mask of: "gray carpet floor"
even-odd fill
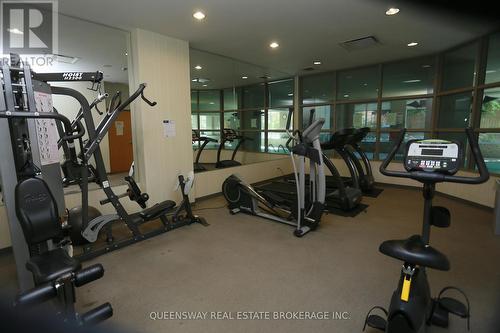
[[[83,311],[106,301],[112,302],[115,312],[114,317],[104,324],[104,328],[117,327],[124,331],[141,332],[360,332],[367,311],[374,305],[388,306],[390,296],[397,283],[401,263],[378,253],[378,245],[386,239],[403,238],[420,232],[423,201],[419,191],[389,187],[377,198],[365,198],[363,202],[370,205],[366,212],[352,218],[329,215],[325,216],[319,229],[300,239],[293,236],[291,227],[242,214],[232,217],[224,207],[225,203],[222,197],[205,200],[196,205],[197,214],[204,216],[211,226],[191,225],[100,257],[91,262],[101,262],[107,270],[103,278],[78,290],[78,308]],[[431,244],[449,256],[452,266],[450,272],[428,271],[433,295],[447,285],[459,286],[468,294],[471,304],[471,332],[500,333],[500,236],[494,236],[492,230],[492,213],[448,198],[437,197],[435,203],[449,207],[452,213],[452,226],[447,229],[433,229]],[[236,318],[238,311],[266,311],[270,312],[323,311],[344,313],[344,319],[325,320],[151,320],[149,314],[163,311],[184,311],[229,312]],[[12,256],[3,254],[0,258],[0,285],[6,288],[16,286]],[[453,316],[449,331],[431,327],[427,332],[466,332],[466,322]]]

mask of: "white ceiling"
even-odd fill
[[[320,70],[344,68],[432,53],[451,47],[492,30],[495,25],[484,20],[439,14],[428,9],[412,7],[407,1],[400,4],[401,13],[390,17],[385,15],[385,10],[399,0],[321,0],[298,1],[282,0],[161,0],[126,1],[122,0],[59,0],[59,9],[62,13],[113,26],[127,29],[137,27],[189,41],[191,47],[212,52],[291,74],[298,73],[315,59],[320,59],[324,62]],[[349,52],[337,45],[341,42],[373,34],[381,42],[380,46],[364,50]],[[199,9],[206,13],[206,20],[199,22],[193,19],[192,13]],[[274,40],[280,43],[279,49],[272,50],[267,45]],[[412,48],[405,46],[409,41],[419,41],[419,46]]]

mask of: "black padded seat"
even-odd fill
[[[410,264],[446,271],[450,269],[450,264],[447,257],[436,249],[424,243],[420,235],[414,235],[409,238],[402,240],[390,240],[382,243],[379,248],[380,252],[386,255],[403,261]]]
[[[175,201],[167,200],[160,203],[158,203],[151,207],[144,210],[139,213],[140,217],[146,221],[149,221],[154,220],[158,218],[163,215],[167,214],[170,210],[171,211],[176,205]]]
[[[26,263],[26,267],[33,275],[36,285],[51,281],[65,274],[76,271],[81,270],[81,263],[77,260],[69,256],[67,252],[62,248],[58,248],[44,253],[38,256],[33,257]]]

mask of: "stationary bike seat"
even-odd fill
[[[439,270],[446,271],[450,269],[450,264],[447,257],[436,249],[430,246],[425,244],[420,235],[414,235],[409,238],[402,240],[389,240],[382,243],[379,248],[380,252],[386,255],[403,261],[410,264],[437,269]]]

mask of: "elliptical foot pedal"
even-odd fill
[[[383,331],[387,330],[386,329],[387,324],[387,320],[382,317],[382,316],[374,314],[370,314],[376,309],[381,310],[387,317],[388,313],[387,310],[379,306],[375,306],[368,312],[363,328],[364,332],[367,326],[376,329]]]
[[[453,298],[448,297],[444,297],[439,300],[439,301],[438,305],[445,309],[448,313],[454,314],[462,318],[468,318],[469,315],[467,306],[461,302]]]

